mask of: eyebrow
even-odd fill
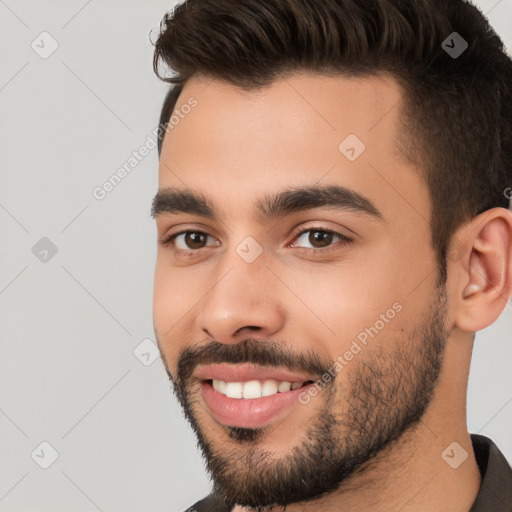
[[[383,215],[371,200],[357,192],[342,186],[315,186],[291,188],[259,199],[255,202],[256,220],[261,223],[296,212],[305,211],[313,209],[326,208],[359,213],[384,221]],[[163,213],[176,214],[180,213],[195,214],[213,220],[220,221],[221,215],[218,209],[203,195],[189,189],[171,188],[160,189],[152,202],[151,216],[155,218]]]

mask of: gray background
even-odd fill
[[[154,148],[113,191],[100,201],[93,197],[92,190],[101,185],[138,149],[157,126],[160,106],[166,87],[153,76],[149,33],[174,2],[154,0],[150,3],[121,0],[24,1],[0,0],[0,168],[1,172],[0,219],[2,231],[0,289],[1,332],[0,383],[0,511],[181,511],[208,492],[209,484],[193,436],[182,417],[160,360],[156,356],[152,319],[152,285],[157,233],[149,216],[150,204],[157,187],[157,154]],[[512,304],[508,305],[497,323],[477,335],[468,395],[468,430],[490,436],[512,462],[512,343]],[[512,0],[477,2],[511,49]],[[59,455],[52,465],[52,449],[41,443],[48,442]],[[59,47],[48,56],[53,44]]]

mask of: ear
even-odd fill
[[[500,316],[512,294],[512,211],[502,208],[494,208],[484,212],[462,227],[454,236],[450,245],[449,265],[453,267],[448,272],[455,276],[450,286],[455,325],[464,331],[475,332],[489,326]],[[454,260],[453,255],[458,255]]]

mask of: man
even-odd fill
[[[466,392],[474,334],[497,320],[512,293],[512,212],[508,209],[512,179],[512,65],[499,39],[477,8],[461,0],[189,0],[164,18],[155,48],[155,71],[173,85],[163,105],[161,121],[168,131],[160,140],[159,190],[153,204],[159,239],[154,291],[154,326],[161,354],[185,414],[197,436],[213,481],[212,494],[189,509],[198,511],[260,511],[471,512],[512,510],[512,470],[494,443],[486,437],[467,433]]]

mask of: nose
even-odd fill
[[[198,327],[213,340],[228,344],[234,344],[255,333],[260,337],[266,338],[282,329],[285,319],[285,309],[276,290],[276,279],[272,272],[267,269],[263,259],[249,264],[244,261],[236,254],[229,260],[229,264],[221,266],[223,270],[212,274],[214,281],[212,289],[203,300],[201,309],[197,317]]]

